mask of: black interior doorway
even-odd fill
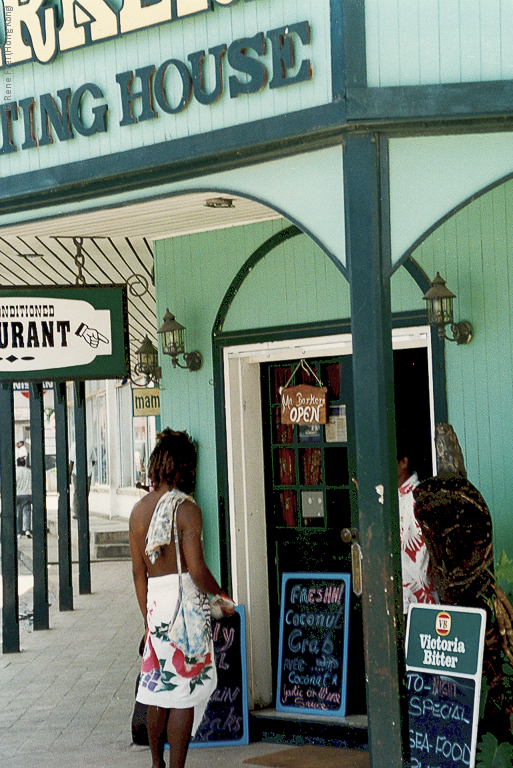
[[[420,481],[435,474],[432,464],[432,447],[428,357],[426,348],[409,348],[411,349],[394,350],[394,372],[396,431],[398,446],[408,456],[410,469],[417,472]]]

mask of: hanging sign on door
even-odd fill
[[[281,423],[302,425],[313,424],[326,424],[326,395],[327,391],[326,387],[317,387],[303,384],[281,390]]]
[[[302,359],[296,366],[285,387],[280,387],[281,407],[281,423],[301,425],[326,424],[327,420],[326,411],[326,402],[327,388],[322,386],[322,383],[306,360]],[[318,381],[318,386],[303,384],[290,387],[289,385],[300,367],[311,377]]]

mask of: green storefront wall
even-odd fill
[[[474,325],[474,339],[466,348],[446,342],[446,366],[449,421],[453,424],[463,449],[469,478],[483,494],[493,515],[496,555],[504,548],[511,557],[513,549],[508,478],[513,477],[513,456],[510,446],[513,423],[511,284],[513,280],[513,256],[507,246],[513,240],[513,180],[497,186],[453,215],[424,240],[411,255],[431,279],[439,270],[456,294],[455,318],[468,320]],[[242,265],[266,240],[290,225],[285,219],[163,240],[155,243],[155,259],[158,317],[169,307],[186,327],[186,350],[200,349],[205,362],[200,372],[192,374],[172,368],[169,360],[163,358],[162,424],[189,431],[200,445],[198,500],[204,510],[206,547],[210,564],[217,571],[220,553],[216,490],[217,480],[212,353],[212,328],[226,290]],[[223,331],[243,331],[258,328],[274,328],[350,318],[349,285],[344,275],[316,243],[305,234],[278,245],[254,267],[231,303]],[[402,266],[392,276],[392,312],[418,311],[424,307],[421,290]]]
[[[455,429],[462,447],[469,479],[482,493],[493,516],[495,557],[504,549],[510,558],[513,554],[513,539],[511,485],[513,474],[513,453],[511,449],[511,436],[513,432],[513,326],[512,318],[513,286],[513,181],[507,181],[478,197],[452,216],[429,236],[413,253],[414,258],[430,277],[439,271],[457,297],[455,304],[455,320],[470,320],[474,329],[473,339],[467,347],[446,343],[447,390],[449,418]]]

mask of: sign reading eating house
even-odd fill
[[[47,379],[80,379],[125,376],[127,371],[126,348],[127,317],[126,308],[126,290],[124,286],[86,288],[20,289],[0,293],[0,379],[8,380]]]
[[[269,89],[277,89],[308,81],[313,78],[313,68],[302,47],[310,45],[310,26],[307,20],[254,34],[209,48],[207,56],[205,49],[188,53],[187,62],[174,58],[114,74],[118,86],[120,104],[111,105],[105,97],[105,84],[86,82],[74,87],[61,87],[54,93],[36,94],[13,100],[14,77],[10,69],[6,69],[4,104],[0,111],[0,156],[52,145],[56,138],[62,142],[73,140],[78,136],[90,137],[109,131],[109,121],[117,119],[121,128],[168,116],[174,118],[188,108],[192,101],[204,106],[215,104],[224,93],[226,68],[230,73],[227,78],[229,98],[260,93],[267,84]],[[215,86],[208,93],[205,87],[205,70],[212,64]],[[270,64],[266,64],[264,57],[269,47],[271,52]],[[16,62],[6,53],[6,66]]]

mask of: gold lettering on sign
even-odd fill
[[[58,3],[49,3],[45,0],[9,0],[8,6],[4,3],[6,35],[5,42],[0,50],[0,65],[6,67],[34,59],[42,63],[49,63],[58,52],[79,48],[92,42],[103,40],[171,21],[178,21],[202,12],[213,12],[218,8],[226,8],[234,4],[234,0],[162,0],[149,4],[141,0],[62,0]]]

